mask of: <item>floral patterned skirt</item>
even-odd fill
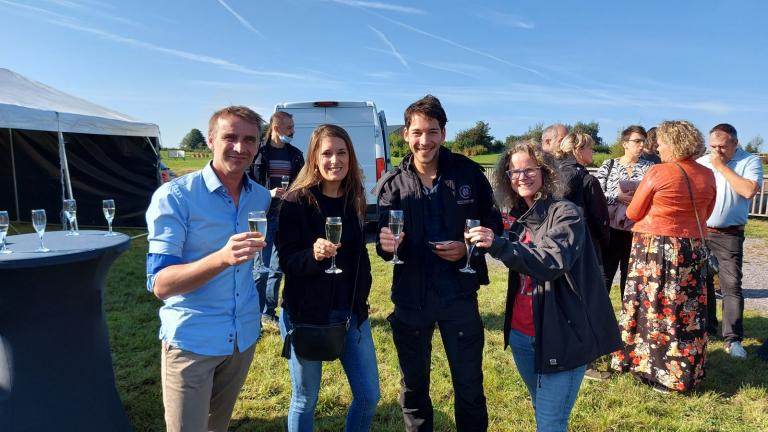
[[[624,348],[613,354],[611,366],[618,371],[631,372],[644,381],[673,390],[683,392],[690,390],[703,379],[705,372],[707,337],[706,331],[707,301],[703,262],[698,254],[702,243],[699,239],[678,238],[642,233],[634,233],[628,273],[619,323]]]

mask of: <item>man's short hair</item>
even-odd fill
[[[644,139],[647,139],[647,133],[644,127],[637,125],[632,125],[624,129],[621,133],[621,141],[627,141],[630,137],[632,133],[637,133],[643,135]]]
[[[262,118],[259,114],[247,107],[243,106],[229,106],[216,111],[210,118],[208,126],[208,136],[214,135],[217,125],[218,119],[224,116],[232,116],[237,117],[258,126],[260,132],[264,123]]]
[[[734,140],[738,139],[737,134],[735,127],[727,123],[722,123],[713,127],[709,132],[710,135],[715,132],[722,132],[727,134]]]
[[[567,126],[561,123],[556,123],[549,126],[543,130],[542,135],[542,141],[547,140],[554,139],[557,135],[557,131],[559,128],[563,128],[566,130],[566,134],[568,134],[569,130]]]
[[[438,98],[428,94],[410,105],[405,111],[404,116],[405,128],[408,129],[411,123],[412,116],[416,114],[420,114],[428,118],[434,119],[438,121],[440,129],[444,129],[447,122],[447,116]]]

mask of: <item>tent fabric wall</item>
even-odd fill
[[[15,196],[13,178],[13,168],[11,158],[12,157],[10,135],[11,130],[6,128],[0,128],[0,210],[7,210],[12,221],[17,219],[15,203]]]

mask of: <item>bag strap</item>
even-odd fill
[[[608,168],[604,182],[604,183],[603,187],[605,192],[607,193],[607,184],[612,170],[615,162],[615,158],[611,158],[609,162]]]
[[[700,233],[703,242],[706,238],[702,230],[700,221],[691,186],[689,178],[685,170],[675,161],[675,164],[680,170],[685,178],[688,189],[691,202],[693,206],[694,212],[696,218],[697,224],[698,229]]]

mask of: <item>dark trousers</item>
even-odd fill
[[[606,287],[609,292],[617,269],[620,269],[620,289],[621,297],[623,300],[624,289],[626,282],[628,271],[628,263],[631,250],[633,232],[620,230],[610,228],[610,240],[607,248],[602,251],[603,259],[603,268],[605,276],[605,283]]]
[[[394,343],[397,352],[401,376],[401,389],[399,401],[402,408],[406,431],[433,431],[433,408],[429,393],[432,338],[436,323],[439,327],[451,374],[455,400],[454,412],[457,431],[486,431],[488,426],[487,408],[483,388],[482,356],[484,343],[484,328],[478,311],[477,300],[473,298],[457,300],[443,305],[433,304],[420,311],[406,311],[396,307],[395,312],[388,317],[391,325]]]
[[[744,299],[742,291],[742,272],[744,233],[732,234],[717,232],[708,232],[706,245],[719,261],[719,284],[722,295],[722,335],[726,342],[741,341],[744,335],[743,324]],[[707,277],[707,295],[708,299],[707,312],[708,317],[707,330],[710,335],[716,335],[718,324],[716,313],[716,305],[714,285],[712,276]]]

